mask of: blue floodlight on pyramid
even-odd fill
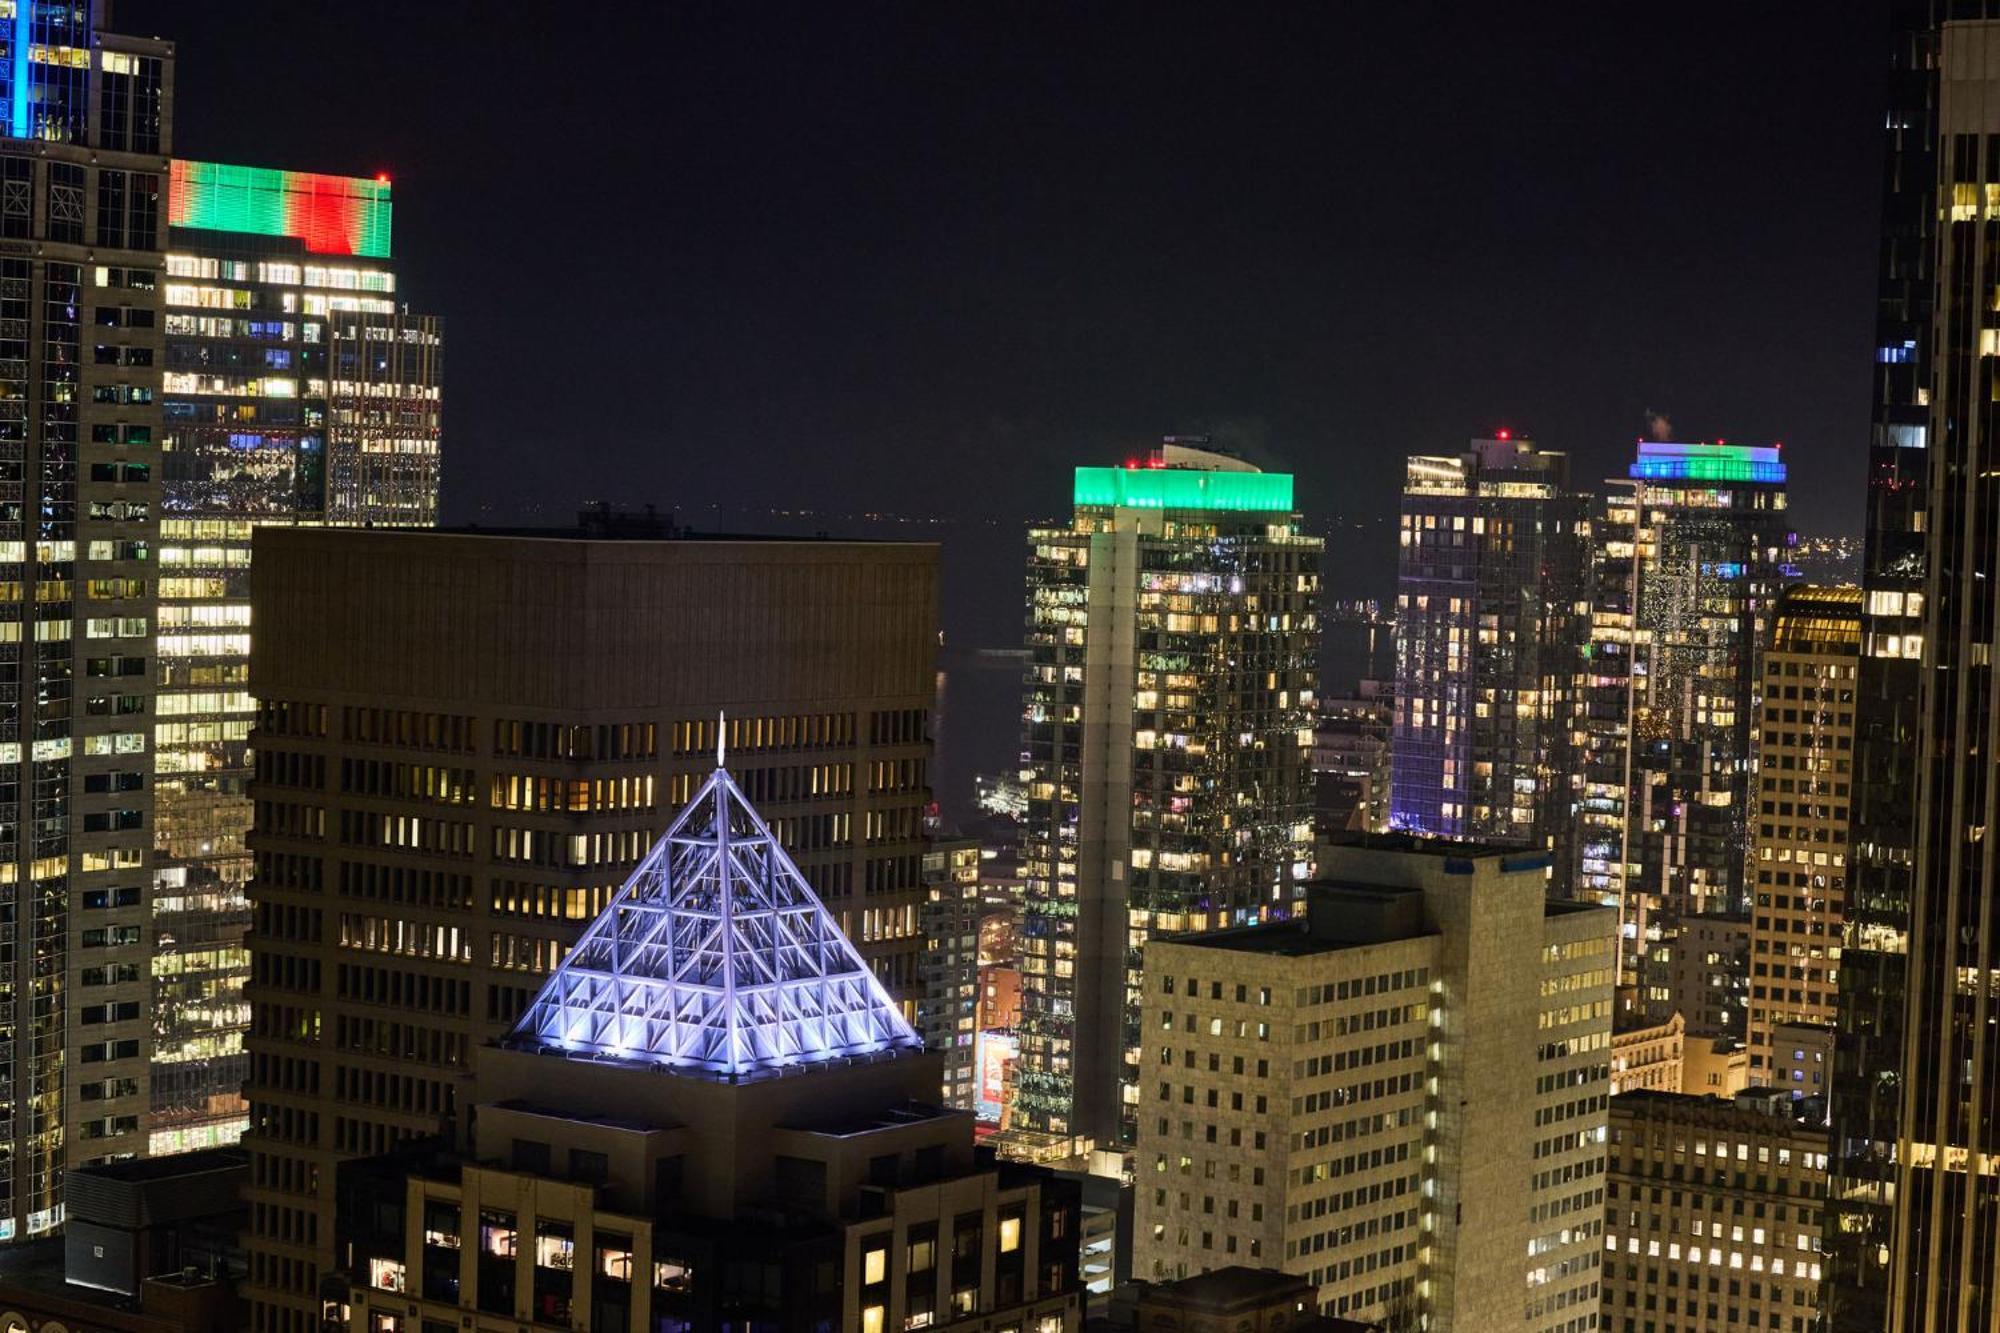
[[[921,1049],[921,1041],[728,773],[719,766],[536,995],[507,1039],[508,1044],[736,1079],[811,1063],[896,1049]]]

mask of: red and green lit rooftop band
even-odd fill
[[[391,252],[391,187],[386,178],[369,179],[177,159],[172,163],[168,223],[177,227],[298,238],[309,252],[385,259]]]

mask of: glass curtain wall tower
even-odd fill
[[[1832,1185],[1826,1237],[1827,1279],[1822,1305],[1831,1328],[1843,1333],[1882,1329],[1888,1285],[1895,1147],[1899,1109],[1914,826],[1932,382],[1933,319],[1939,231],[1937,172],[1938,28],[1945,18],[2000,16],[1996,0],[1893,0],[1885,145],[1863,579],[1863,651],[1858,665],[1855,757],[1846,920],[1843,928],[1833,1086]]]
[[[1777,449],[1643,441],[1626,483],[1607,497],[1595,529],[1599,558],[1586,702],[1587,757],[1579,893],[1621,907],[1621,1006],[1625,1020],[1664,1021],[1671,1013],[1673,941],[1685,916],[1746,910],[1755,705],[1761,687],[1759,662],[1778,588],[1797,573],[1791,565],[1784,468]]]
[[[103,33],[87,0],[17,0],[0,10],[0,127],[0,486],[0,954],[0,1240],[44,1232],[61,1222],[64,1166],[140,1153],[147,1100],[150,803],[147,719],[151,707],[160,340],[158,290],[172,99],[172,47]]]
[[[234,1140],[244,1125],[248,900],[252,699],[248,691],[250,539],[256,525],[304,523],[433,524],[437,513],[440,390],[438,321],[402,312],[391,268],[391,186],[385,181],[182,160],[172,164],[166,263],[158,664],[155,741],[154,1056],[149,1151],[170,1153]]]
[[[1409,458],[1402,501],[1397,607],[1399,664],[1394,706],[1390,827],[1433,835],[1552,850],[1557,883],[1568,885],[1574,876],[1572,817],[1578,798],[1579,683],[1589,631],[1589,498],[1569,492],[1567,457],[1503,435],[1475,441],[1461,455]]]
[[[2000,1035],[1993,1006],[2000,983],[2000,890],[1990,849],[1997,824],[1994,729],[2000,722],[2000,687],[1993,665],[1996,614],[2000,614],[2000,493],[1996,493],[2000,319],[1992,295],[2000,279],[2000,21],[1944,21],[1936,43],[1935,266],[1929,325],[1928,497],[1921,637],[1915,645],[1921,653],[1913,863],[1900,1112],[1890,1253],[1889,1327],[1897,1333],[2000,1325],[2000,1196],[1994,1164],[2000,1152]],[[1843,1124],[1843,1153],[1853,1137]]]
[[[1318,651],[1316,609],[1321,541],[1299,531],[1290,475],[1262,473],[1226,455],[1171,439],[1140,467],[1076,469],[1072,524],[1031,531],[1028,594],[1030,666],[1025,703],[1024,907],[1021,1053],[1013,1124],[1031,1132],[1090,1141],[1105,1150],[1132,1143],[1140,1052],[1141,951],[1149,935],[1241,924],[1290,913],[1311,858],[1313,689]]]

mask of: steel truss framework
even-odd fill
[[[724,767],[718,767],[535,996],[510,1035],[509,1043],[735,1079],[894,1048],[921,1049],[921,1041]]]

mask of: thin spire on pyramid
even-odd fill
[[[922,1042],[724,767],[719,734],[718,766],[528,1005],[506,1044],[736,1079],[802,1065],[894,1049],[921,1049]]]

